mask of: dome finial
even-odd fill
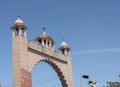
[[[20,17],[21,16],[18,16],[18,20],[21,20]]]
[[[46,28],[44,24],[42,28],[43,30],[43,34],[46,34],[45,31]]]
[[[61,46],[67,46],[67,44],[64,39],[63,37],[63,42],[62,40]]]
[[[20,16],[18,16],[18,19],[14,22],[17,23],[23,23],[23,22],[20,18]]]
[[[20,16],[17,17],[20,18]]]
[[[46,29],[44,24],[43,27],[43,32],[45,32],[45,28]]]

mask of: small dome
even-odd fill
[[[24,22],[20,19],[19,15],[18,18],[15,22],[15,24],[10,28],[13,29],[18,29],[18,27],[21,27],[21,29],[26,30],[27,28],[24,24]]]
[[[48,40],[52,42],[54,44],[55,43],[53,39],[48,35],[47,35],[45,31],[40,35],[37,35],[35,39],[35,41],[39,41],[40,39],[43,40]]]
[[[64,40],[61,44],[61,46],[68,46],[66,42]]]
[[[62,44],[61,42],[61,47],[58,49],[61,50],[65,49],[70,50],[70,49],[67,43],[63,40]]]
[[[24,23],[20,18],[18,15],[18,19],[14,22],[17,23]]]

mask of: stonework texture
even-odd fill
[[[13,87],[32,87],[32,79],[31,74],[33,67],[35,67],[36,64],[40,62],[44,62],[47,63],[54,69],[58,76],[61,82],[62,87],[73,87],[72,69],[71,66],[71,59],[70,55],[64,55],[59,53],[52,49],[39,45],[34,42],[27,40],[27,38],[21,35],[18,35],[14,36],[13,34],[12,41],[12,54],[13,70]]]

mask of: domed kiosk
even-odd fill
[[[26,37],[26,30],[27,28],[23,21],[21,20],[19,16],[18,15],[18,19],[14,22],[16,23],[11,27],[12,31],[12,33],[13,37],[17,35],[21,35]]]
[[[59,48],[60,54],[64,54],[65,55],[70,56],[70,48],[67,43],[63,40],[62,44],[61,42],[61,47]]]
[[[44,46],[54,50],[54,45],[55,41],[52,39],[54,38],[52,38],[47,34],[46,34],[45,30],[45,26],[43,26],[43,30],[44,30],[42,34],[36,36],[35,39],[36,43],[41,44],[39,45]]]

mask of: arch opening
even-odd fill
[[[33,69],[32,72],[32,76],[35,74],[36,77],[36,72],[38,76],[37,78],[32,77],[32,83],[32,87],[38,87],[39,83],[40,84],[42,85],[40,86],[45,85],[45,87],[50,87],[51,84],[51,87],[68,87],[68,84],[67,86],[65,78],[63,74],[57,65],[53,62],[49,60],[43,60],[45,59],[38,61],[35,65]],[[37,71],[35,70],[34,69],[35,68],[37,68]],[[41,66],[42,69],[40,69]],[[50,86],[47,86],[48,85]]]

